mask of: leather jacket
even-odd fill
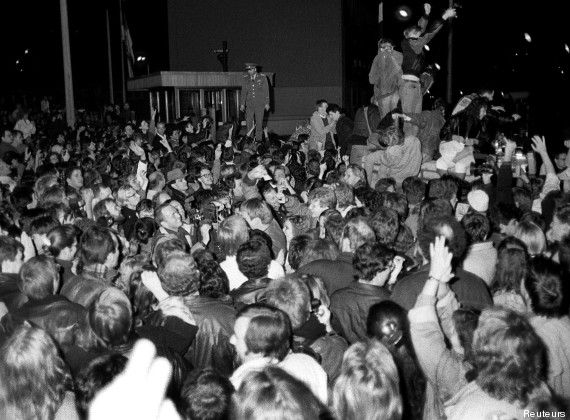
[[[186,305],[194,317],[198,328],[196,336],[185,357],[197,369],[212,367],[216,369],[221,373],[229,376],[233,371],[234,349],[230,342],[230,338],[233,334],[236,311],[230,304],[217,299],[198,296],[186,296],[184,300]]]

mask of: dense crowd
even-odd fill
[[[69,128],[45,97],[37,109],[2,112],[0,161],[0,419],[152,419],[415,419],[484,420],[566,416],[570,397],[570,193],[570,152],[549,151],[543,136],[525,137],[523,119],[494,101],[494,90],[487,87],[461,100],[453,110],[441,99],[431,109],[408,113],[394,90],[385,91],[375,84],[375,97],[351,119],[339,106],[319,99],[314,115],[290,136],[244,132],[236,122],[215,125],[210,118],[190,114],[167,124],[154,112],[145,120],[137,119],[129,106],[107,106],[102,114],[80,112],[76,126]],[[394,51],[390,40],[380,40],[379,56]]]

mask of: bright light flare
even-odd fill
[[[405,9],[400,9],[399,8],[398,13],[402,18],[406,18],[410,15],[409,14]]]
[[[532,39],[531,36],[527,33],[525,33],[524,36],[526,41],[530,43],[531,41],[532,43]]]

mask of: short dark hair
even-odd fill
[[[462,220],[462,224],[465,229],[468,238],[471,243],[482,242],[487,238],[490,232],[490,223],[487,217],[481,213],[475,212],[470,212],[464,216]]]
[[[281,310],[266,304],[258,303],[246,306],[237,313],[236,318],[245,317],[250,319],[247,331],[245,335],[245,342],[249,352],[259,353],[266,357],[274,357],[280,361],[286,357],[291,347],[292,331],[291,323],[288,315]]]
[[[91,402],[99,391],[112,382],[115,377],[122,373],[126,366],[128,359],[123,355],[117,353],[113,353],[97,357],[90,361],[77,375],[74,382],[75,386],[76,406],[81,418],[87,418],[89,406]]]
[[[383,245],[378,243],[366,243],[355,250],[352,264],[358,279],[368,281],[372,281],[377,274],[385,270],[389,266],[395,255],[394,251]]]
[[[328,101],[325,99],[318,99],[315,103],[315,105],[317,108],[322,106],[323,103],[327,103],[328,105]]]
[[[287,256],[290,267],[294,270],[297,270],[300,266],[301,260],[304,254],[305,250],[310,242],[314,239],[312,235],[308,234],[299,234],[294,237],[290,242]]]
[[[269,266],[271,262],[271,253],[269,248],[266,243],[260,240],[250,240],[239,246],[236,258],[239,270],[250,280],[254,280],[262,278],[268,275]]]
[[[430,219],[435,217],[444,216],[451,216],[453,213],[453,208],[449,200],[442,198],[430,198],[423,201],[420,207],[418,230],[421,230],[423,224],[429,223]]]
[[[63,249],[69,247],[73,246],[74,243],[78,243],[78,239],[81,232],[79,228],[74,225],[70,225],[66,224],[51,229],[47,235],[47,239],[49,240],[50,244],[47,250],[53,257],[57,258]]]
[[[109,229],[97,226],[93,226],[85,230],[80,239],[78,255],[80,256],[80,261],[86,266],[105,263],[108,255],[116,252],[116,246],[111,233]]]
[[[376,236],[376,240],[387,246],[393,246],[394,243],[398,234],[400,224],[398,215],[396,211],[385,207],[379,207],[371,218],[370,223]]]
[[[391,192],[387,194],[387,195],[384,201],[384,206],[397,212],[399,217],[402,222],[407,218],[408,214],[408,202],[406,196],[400,193],[395,192]]]
[[[418,236],[418,241],[423,257],[429,260],[430,256],[429,248],[431,243],[434,243],[437,236],[445,236],[446,240],[446,245],[452,254],[456,262],[460,260],[464,253],[466,248],[466,244],[465,231],[459,222],[453,216],[438,216],[430,219],[429,223],[424,223]]]
[[[199,292],[200,296],[202,296],[219,299],[225,297],[229,292],[229,281],[226,273],[225,272],[216,261],[208,261],[200,265],[200,272],[201,274]]]
[[[341,107],[337,104],[333,104],[335,103],[331,104],[328,104],[327,111],[327,113],[331,113],[338,112],[342,113],[342,111]]]
[[[407,177],[402,184],[402,188],[407,199],[409,205],[414,205],[420,203],[424,198],[427,187],[424,181],[417,177]]]
[[[567,271],[563,269],[561,265],[541,256],[538,256],[532,259],[528,267],[527,274],[524,280],[524,285],[530,299],[532,310],[536,315],[543,316],[550,318],[559,318],[568,314],[569,300],[569,290],[570,279]]]
[[[207,420],[226,420],[230,418],[230,411],[231,397],[234,389],[229,379],[212,368],[207,368],[192,372],[186,380],[182,389],[181,394],[183,409],[183,413],[186,419]]]

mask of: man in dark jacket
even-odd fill
[[[335,104],[328,104],[327,112],[332,121],[336,123],[336,135],[337,139],[336,143],[340,150],[341,156],[347,155],[350,156],[352,145],[352,136],[354,129],[354,122],[343,113],[339,105]]]
[[[420,83],[420,76],[425,68],[425,55],[424,48],[428,43],[441,29],[445,20],[456,15],[455,9],[451,8],[446,10],[441,19],[435,22],[430,29],[426,32],[427,25],[431,8],[430,4],[426,3],[424,7],[425,14],[420,19],[417,25],[411,26],[404,31],[405,38],[401,44],[403,56],[402,69],[402,82],[400,86],[400,95],[403,113],[418,113],[422,111],[422,89]],[[417,135],[418,128],[408,123],[403,127],[406,135]]]
[[[230,304],[217,299],[199,295],[200,273],[192,256],[184,253],[175,252],[168,256],[164,265],[159,270],[158,274],[164,290],[169,296],[182,296],[187,307],[194,317],[199,329],[194,341],[185,356],[196,369],[211,367],[223,374],[230,375],[233,369],[234,352],[229,340],[233,332],[233,326],[235,319],[235,310]]]
[[[292,276],[285,279],[274,280],[268,285],[265,295],[266,303],[284,311],[290,317],[293,333],[294,350],[298,352],[305,352],[311,354],[320,362],[328,377],[329,384],[333,384],[340,373],[343,355],[348,346],[347,342],[335,332],[330,323],[330,310],[319,301],[311,301],[311,295],[308,287],[299,276]]]
[[[366,322],[370,307],[377,303],[390,299],[390,293],[385,287],[391,275],[395,253],[383,245],[369,242],[359,247],[354,254],[353,265],[358,280],[354,281],[351,285],[334,293],[331,297],[331,310],[333,316],[332,327],[345,337],[350,344],[366,338]]]
[[[27,299],[21,292],[18,286],[19,271],[22,266],[24,257],[24,246],[16,240],[8,236],[0,236],[0,302],[4,303],[9,312],[21,306]]]
[[[453,255],[455,265],[460,259],[466,250],[466,241],[464,229],[458,221],[452,216],[435,216],[427,221],[423,221],[421,230],[418,236],[419,247],[425,263],[416,272],[409,275],[397,282],[393,290],[392,299],[407,310],[413,308],[417,298],[421,292],[428,277],[430,266],[430,243],[434,242],[437,236],[446,236],[446,244]],[[458,267],[454,269],[455,277],[450,283],[450,287],[455,293],[459,302],[463,305],[483,309],[493,304],[492,298],[486,285],[481,278]]]
[[[2,318],[2,328],[6,333],[10,333],[19,325],[27,321],[45,330],[63,347],[73,345],[75,335],[74,330],[85,317],[86,310],[81,305],[71,302],[65,297],[56,293],[59,287],[59,272],[55,261],[47,256],[43,255],[32,258],[25,263],[20,271],[19,286],[29,300],[19,308],[10,312]]]

